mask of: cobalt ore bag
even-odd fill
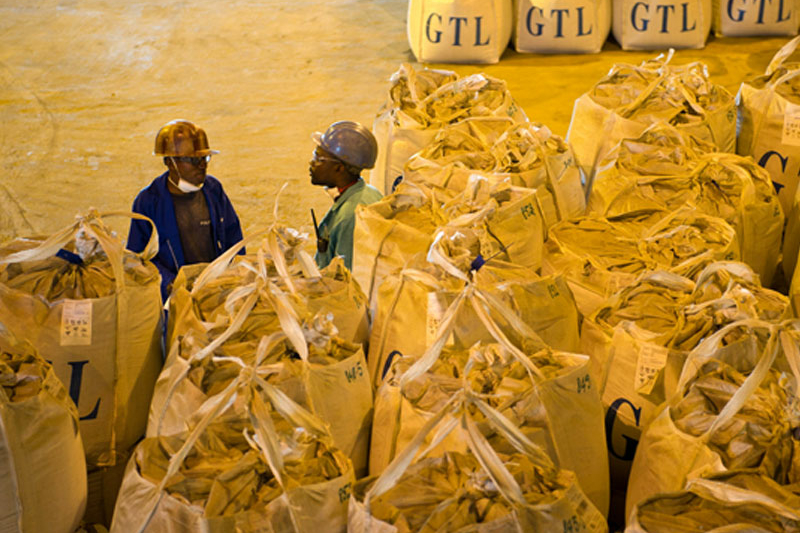
[[[516,50],[521,53],[598,53],[607,39],[611,26],[612,0],[514,0],[512,42]]]
[[[460,0],[456,2],[449,0],[409,0],[407,20],[408,41],[414,54],[419,62],[460,63],[497,63],[508,44],[512,27],[511,0]]]
[[[573,473],[555,466],[543,448],[532,441],[501,413],[483,400],[483,396],[467,388],[457,392],[424,422],[408,444],[379,476],[363,479],[355,485],[349,506],[348,531],[355,533],[407,533],[419,531],[436,531],[447,533],[459,531],[498,532],[558,531],[562,529],[600,533],[608,531],[605,519],[579,487]],[[431,448],[423,446],[432,439],[460,442],[462,450],[433,454]],[[493,433],[493,442],[486,439],[485,432]]]
[[[587,191],[591,190],[593,177],[603,159],[622,139],[639,137],[651,124],[666,122],[699,139],[713,144],[721,152],[734,152],[736,145],[736,113],[734,97],[724,87],[711,83],[705,64],[697,62],[676,66],[669,64],[673,54],[669,53],[644,62],[638,66],[627,64],[615,64],[608,75],[602,79],[589,91],[576,100],[567,137],[585,178]]]
[[[128,252],[103,222],[106,217],[119,216],[150,220],[134,213],[101,213],[91,212],[70,226],[46,239],[15,240],[0,251],[0,320],[13,333],[30,341],[41,355],[52,363],[56,374],[68,389],[80,415],[80,428],[88,465],[93,466],[110,466],[116,464],[116,453],[125,454],[144,433],[152,390],[162,364],[161,333],[162,306],[157,269],[147,260],[155,254],[158,242],[155,227],[147,248],[140,254]]]
[[[226,301],[239,287],[253,283],[259,275],[259,268],[263,264],[263,274],[288,293],[300,296],[293,301],[313,315],[320,313],[330,315],[340,337],[349,342],[365,344],[368,338],[367,299],[340,258],[336,258],[321,271],[310,255],[302,248],[308,236],[286,227],[274,226],[268,230],[253,234],[234,246],[210,264],[185,265],[179,272],[174,282],[170,305],[167,341],[168,348],[180,336],[192,329],[202,332],[220,316],[226,314]],[[270,324],[277,330],[279,322],[277,314],[262,308],[264,326]],[[238,250],[247,245],[252,252],[244,256],[238,255]]]
[[[64,387],[55,375],[51,365],[38,355],[32,345],[17,340],[0,325],[0,533],[72,533],[77,528],[86,507],[87,488],[84,452],[78,428],[78,414]]]
[[[712,0],[612,0],[613,4],[612,31],[615,39],[624,50],[647,50],[660,49],[703,48],[709,35],[712,23]]]
[[[750,156],[769,172],[785,214],[791,210],[800,172],[800,135],[792,125],[800,118],[800,63],[787,61],[800,43],[800,38],[794,38],[776,52],[763,75],[743,82],[737,95],[738,127],[737,154]]]
[[[681,531],[704,532],[746,531],[751,532],[781,533],[800,530],[800,497],[787,487],[782,486],[757,471],[745,469],[710,475],[707,479],[695,479],[688,482],[686,488],[680,491],[655,495],[637,504],[632,511],[626,533],[673,533],[676,529],[676,524],[680,524]]]
[[[370,341],[368,363],[373,384],[379,387],[394,358],[406,356],[419,357],[432,344],[446,309],[470,281],[501,300],[547,344],[559,350],[574,352],[578,350],[578,314],[573,297],[562,276],[540,276],[530,269],[492,258],[475,270],[473,264],[478,258],[491,257],[483,248],[475,229],[445,228],[438,233],[426,259],[411,263],[407,267],[386,277],[379,288]],[[464,307],[459,314],[453,328],[452,345],[466,349],[479,341],[493,342],[493,337],[475,313]],[[515,336],[514,328],[506,321],[499,319],[501,329],[506,335]]]
[[[549,227],[559,220],[583,214],[586,205],[579,172],[570,146],[541,123],[516,123],[508,117],[474,117],[445,127],[438,132],[433,140],[409,159],[404,168],[403,177],[404,182],[420,183],[433,188],[438,187],[457,192],[463,191],[473,175],[483,176],[492,186],[507,179],[512,186],[535,189],[536,199],[542,212],[545,226]]]
[[[504,81],[481,74],[475,74],[461,78],[454,72],[428,69],[415,70],[410,64],[403,64],[392,77],[388,100],[375,119],[372,129],[378,143],[378,156],[374,167],[370,172],[369,182],[386,195],[392,192],[396,180],[403,175],[403,168],[408,159],[432,140],[440,129],[471,117],[506,117],[516,122],[526,122],[527,118],[523,110],[515,102]]]
[[[384,382],[376,395],[375,414],[370,452],[370,474],[377,474],[383,471],[433,414],[458,390],[467,386],[486,394],[491,404],[502,411],[532,440],[542,446],[559,467],[574,471],[583,491],[604,515],[608,507],[608,463],[603,439],[602,408],[598,392],[590,376],[588,357],[554,350],[548,347],[497,298],[473,286],[467,286],[444,313],[433,344],[421,357],[403,357],[394,359]],[[445,347],[459,314],[470,306],[480,318],[482,326],[495,338],[493,343],[480,342],[467,349]],[[464,441],[433,437],[428,440],[437,453],[449,450],[463,451]],[[520,344],[510,342],[497,323],[494,316],[513,323]]]
[[[175,341],[156,385],[150,412],[147,435],[174,435],[190,430],[199,405],[235,379],[240,365],[237,358],[252,366],[255,357],[261,357],[258,369],[264,379],[283,390],[295,401],[330,425],[330,431],[337,447],[352,459],[357,473],[366,470],[368,441],[372,420],[372,391],[362,346],[339,338],[327,312],[311,314],[301,293],[284,293],[267,275],[265,255],[252,267],[259,275],[249,283],[238,286],[224,299],[225,303],[213,322],[189,331]],[[211,276],[216,267],[224,267],[228,258],[222,255],[205,274]],[[197,281],[197,288],[204,287],[205,275]]]
[[[149,437],[139,443],[127,467],[115,510],[111,531],[115,533],[146,532],[186,533],[200,531],[227,533],[263,532],[286,533],[346,532],[347,501],[354,479],[351,462],[333,444],[325,424],[259,377],[257,369],[265,352],[261,351],[251,366],[238,359],[240,373],[221,390],[203,402],[198,411],[198,420],[189,431],[177,435]],[[239,413],[225,414],[232,402],[240,407]]]
[[[713,0],[713,21],[712,28],[716,36],[740,37],[747,36],[764,36],[781,35],[792,36],[797,34],[800,23],[800,2],[796,0],[785,0],[777,2],[747,2],[743,0]]]
[[[625,514],[629,516],[635,505],[653,494],[681,490],[688,480],[714,472],[738,468],[761,468],[766,475],[781,484],[798,483],[797,444],[792,435],[800,423],[797,396],[797,384],[800,380],[800,349],[797,322],[788,321],[776,326],[762,321],[751,319],[732,323],[707,338],[689,354],[678,382],[678,392],[660,408],[643,434],[636,452],[629,480]]]

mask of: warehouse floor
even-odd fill
[[[161,124],[175,118],[192,119],[207,130],[212,146],[222,152],[210,164],[210,172],[222,180],[248,232],[271,222],[275,194],[286,181],[290,186],[280,206],[281,221],[296,226],[309,224],[308,207],[324,212],[330,201],[321,189],[309,185],[307,164],[312,145],[309,134],[337,119],[353,119],[370,124],[385,98],[389,77],[402,62],[414,62],[405,34],[405,0],[264,0],[196,1],[101,0],[0,0],[0,165],[0,242],[16,234],[51,233],[91,206],[104,211],[128,210],[136,192],[164,169],[159,159],[151,155],[153,139]],[[607,42],[602,54],[585,56],[522,55],[508,48],[499,64],[487,66],[450,66],[462,75],[482,71],[504,80],[529,117],[566,136],[573,101],[618,62],[637,63],[656,54],[622,52],[614,42]],[[772,55],[786,39],[712,39],[704,50],[678,52],[673,62],[705,61],[714,80],[735,92],[743,80],[763,72]]]

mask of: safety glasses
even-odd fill
[[[198,157],[180,156],[173,157],[174,160],[180,162],[193,164],[191,165],[195,166],[199,166],[202,162],[209,163],[211,158],[210,154],[205,156]]]

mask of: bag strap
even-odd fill
[[[771,60],[765,72],[766,75],[770,75],[781,67],[786,59],[788,59],[800,43],[800,36],[797,36],[788,42],[778,50]]]
[[[476,406],[486,418],[486,423],[512,445],[519,452],[528,455],[532,462],[546,470],[556,470],[555,465],[543,449],[531,441],[515,426],[511,422],[468,389],[464,389],[451,397],[441,410],[431,417],[403,450],[395,458],[378,478],[366,494],[364,502],[369,513],[371,501],[396,485],[415,457],[425,457],[441,440],[458,428],[470,450],[489,475],[503,497],[513,504],[527,505],[521,489],[481,432],[469,413],[469,406]],[[417,454],[430,433],[445,420],[443,430],[438,433],[434,442],[420,454]]]
[[[95,239],[106,254],[114,274],[116,290],[119,293],[125,290],[125,283],[123,261],[124,250],[121,242],[111,237],[111,230],[101,220],[113,217],[124,217],[148,222],[152,227],[150,238],[143,251],[135,254],[145,261],[152,259],[158,251],[158,234],[154,223],[146,216],[131,212],[109,212],[101,213],[91,208],[86,215],[78,216],[73,224],[64,228],[53,234],[37,247],[14,253],[0,259],[0,264],[43,260],[56,255],[63,246],[75,238],[79,231],[83,229],[87,234]]]

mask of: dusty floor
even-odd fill
[[[414,61],[405,34],[406,0],[228,0],[163,1],[119,0],[0,0],[0,222],[0,242],[16,234],[49,233],[69,223],[75,214],[93,206],[103,211],[128,210],[136,193],[164,169],[160,159],[151,155],[154,137],[161,124],[176,117],[190,119],[207,129],[212,147],[222,151],[211,163],[210,172],[222,180],[247,232],[270,223],[274,196],[284,182],[291,184],[281,204],[281,220],[293,226],[309,224],[308,207],[324,212],[330,201],[323,191],[309,184],[307,164],[312,145],[309,133],[339,119],[354,119],[370,125],[385,98],[389,77],[403,61]],[[499,64],[488,66],[448,66],[463,75],[481,71],[506,80],[513,94],[531,119],[547,124],[556,134],[566,135],[574,100],[618,62],[637,63],[656,54],[624,52],[609,41],[601,54],[585,56],[521,55],[508,48]],[[761,73],[785,38],[712,39],[704,50],[678,52],[673,62],[705,61],[714,80],[736,93],[741,81]]]

